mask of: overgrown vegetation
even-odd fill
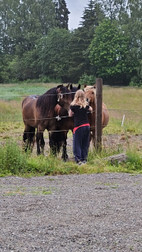
[[[72,174],[94,173],[107,172],[122,172],[141,173],[142,171],[141,166],[142,168],[142,158],[137,152],[127,152],[128,158],[126,162],[119,164],[118,163],[112,164],[104,158],[115,153],[113,150],[105,151],[100,152],[102,153],[97,153],[93,150],[89,152],[88,161],[86,165],[79,166],[73,161],[64,162],[59,158],[50,155],[47,157],[42,155],[40,156],[31,155],[30,153],[25,154],[22,149],[18,146],[16,142],[9,141],[0,146],[0,176],[8,176],[12,175],[23,176],[27,176],[50,175],[54,175],[61,174],[59,175]]]

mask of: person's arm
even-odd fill
[[[72,117],[74,114],[72,110],[70,108],[69,113],[69,117]]]

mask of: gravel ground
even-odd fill
[[[125,252],[132,251],[138,252],[142,250],[142,175],[138,175],[111,173],[104,173],[102,174],[80,175],[56,176],[34,177],[30,178],[10,177],[0,178],[0,252],[16,252],[31,252],[35,251],[44,252],[113,252],[121,251]]]

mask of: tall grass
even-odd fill
[[[141,173],[142,161],[142,157],[138,153],[129,151],[127,154],[128,156],[127,162],[121,163],[123,164],[116,163],[112,165],[105,157],[111,154],[111,155],[115,153],[110,151],[108,152],[104,151],[100,153],[97,153],[93,150],[89,152],[88,160],[87,164],[80,166],[77,165],[74,161],[64,162],[59,158],[55,158],[54,156],[50,155],[48,157],[44,156],[36,156],[28,154],[25,154],[16,142],[7,141],[4,146],[0,145],[0,176],[12,175],[29,176],[46,175],[69,174],[80,174],[87,173],[114,172],[122,172]]]
[[[104,132],[106,132],[110,134],[113,133],[124,133],[124,131],[130,132],[133,134],[142,134],[142,105],[141,101],[142,93],[142,88],[121,87],[114,87],[104,86],[103,93],[103,100],[109,109],[110,119],[108,126],[104,129]],[[123,116],[125,115],[124,125],[122,126],[121,127]]]

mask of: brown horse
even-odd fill
[[[95,146],[95,114],[96,98],[96,91],[95,86],[85,86],[84,90],[85,92],[86,99],[88,100],[90,106],[92,107],[93,111],[92,113],[88,114],[90,124],[91,132],[91,137],[93,141],[93,142]],[[103,102],[102,105],[102,128],[106,127],[109,121],[109,113],[107,107]]]
[[[37,154],[43,153],[44,152],[44,148],[45,142],[44,143],[43,133],[45,129],[50,130],[55,130],[56,128],[56,119],[54,110],[56,105],[58,104],[67,111],[69,110],[70,104],[72,100],[72,95],[71,90],[68,89],[68,85],[67,87],[60,85],[58,87],[52,88],[42,95],[38,96],[29,96],[24,99],[22,103],[22,111],[23,119],[25,126],[25,127],[23,135],[23,140],[25,144],[26,142],[25,149],[26,151],[29,147],[31,149],[34,142],[35,134],[35,128],[37,128],[36,138],[37,148]]]
[[[67,135],[69,130],[73,130],[74,126],[74,124],[73,117],[69,117],[68,114],[67,110],[58,105],[56,105],[55,110],[55,116],[60,116],[58,117],[62,119],[58,121],[56,121],[56,130],[54,131],[50,131],[49,134],[49,143],[52,153],[55,155],[60,152],[61,147],[63,148],[62,151],[62,158],[65,162],[68,158],[67,151]],[[79,85],[76,87],[71,85],[70,87],[72,94],[72,101],[74,98],[75,93],[79,88],[80,90],[80,85]]]

